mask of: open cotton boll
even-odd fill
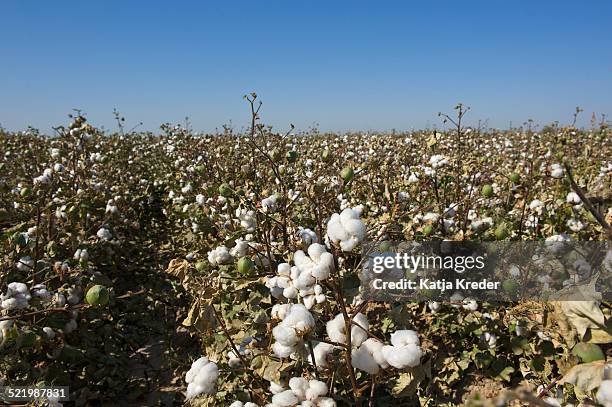
[[[309,245],[313,243],[316,243],[318,240],[317,236],[315,232],[308,228],[304,228],[300,227],[299,226],[297,234],[301,241],[303,245]]]
[[[564,175],[564,171],[563,167],[559,164],[556,163],[551,165],[551,177],[556,178],[558,179],[563,177]]]
[[[270,380],[270,385],[269,390],[273,395],[276,394],[277,394],[285,390],[286,390],[285,387],[278,383],[271,381]]]
[[[248,244],[249,243],[242,239],[239,239],[235,241],[235,246],[229,251],[230,255],[236,258],[240,258],[245,256],[250,253],[250,248]]]
[[[336,403],[332,398],[326,397],[322,397],[317,400],[317,407],[336,407],[337,404]]]
[[[359,219],[361,211],[356,208],[346,208],[339,214],[333,214],[327,224],[327,236],[330,241],[335,244],[339,244],[343,251],[351,251],[362,242],[366,234],[366,229],[364,223]]]
[[[29,256],[24,256],[19,259],[16,264],[16,268],[20,271],[25,272],[31,271],[34,267],[34,260]]]
[[[280,407],[289,407],[296,406],[299,402],[299,400],[292,390],[286,390],[276,394],[272,397],[272,401],[273,405]]]
[[[201,357],[193,363],[186,375],[186,382],[188,382],[186,399],[191,399],[200,395],[201,394],[214,394],[216,386],[216,382],[219,375],[218,367],[215,362],[210,361],[205,357]]]
[[[226,264],[232,261],[232,258],[226,246],[220,246],[210,251],[209,251],[207,256],[210,264],[214,266],[222,264]]]
[[[23,309],[27,307],[31,298],[32,298],[28,288],[24,283],[13,282],[8,284],[7,291],[5,295],[0,295],[0,308],[9,310],[14,309]]]
[[[335,346],[324,342],[320,342],[313,346],[314,361],[317,367],[328,367],[328,363],[327,358],[330,353],[332,353],[335,348]],[[312,356],[309,352],[308,359],[309,363],[313,364]]]
[[[308,380],[302,377],[292,377],[289,381],[289,387],[298,398],[301,401],[306,399],[306,392],[309,387],[309,383]]]
[[[401,369],[408,367],[414,367],[420,364],[420,360],[422,356],[422,349],[417,345],[412,343],[404,346],[383,346],[382,350],[382,354],[388,364],[396,368]]]
[[[286,346],[282,344],[279,342],[274,342],[272,346],[272,350],[275,355],[280,358],[287,358],[289,357],[296,352],[296,350],[295,346]]]
[[[110,231],[107,229],[103,227],[99,229],[96,234],[98,238],[107,241],[112,239],[112,235]]]
[[[276,211],[277,205],[277,196],[275,194],[263,199],[261,202],[262,208],[264,212],[269,213]]]
[[[277,342],[287,347],[292,347],[296,345],[299,341],[295,328],[288,326],[283,325],[285,324],[280,324],[273,328],[272,333]]]
[[[305,396],[307,400],[317,400],[318,398],[327,394],[328,390],[327,383],[315,379],[308,382],[308,388],[306,389]]]
[[[289,310],[289,312],[283,320],[283,324],[293,327],[297,330],[303,332],[308,331],[315,327],[315,321],[312,315],[304,305],[300,304],[293,304]]]
[[[353,322],[351,330],[351,345],[357,347],[366,340],[368,336],[367,331],[369,324],[365,315],[359,313],[353,318]],[[346,335],[345,322],[343,314],[338,314],[335,318],[327,322],[326,329],[328,335],[333,342],[346,343],[347,340]]]
[[[569,203],[576,205],[580,204],[582,202],[580,197],[579,196],[579,195],[574,192],[571,192],[567,194],[566,198],[566,202]]]
[[[380,371],[380,367],[367,347],[362,345],[358,348],[352,350],[351,358],[352,366],[358,369],[366,372],[370,374],[376,374]]]
[[[412,330],[398,330],[391,335],[391,342],[393,346],[405,346],[411,344],[419,345],[420,343],[418,336],[416,332]]]

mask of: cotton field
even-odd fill
[[[162,405],[270,407],[517,405],[552,406],[612,406],[612,368],[605,364],[612,352],[611,304],[602,296],[586,301],[480,301],[459,296],[450,301],[378,302],[364,298],[359,276],[366,244],[386,250],[389,241],[611,241],[612,228],[612,134],[604,124],[587,129],[556,125],[495,130],[461,126],[462,104],[437,129],[409,132],[340,134],[275,130],[263,123],[253,108],[252,125],[247,131],[200,134],[180,125],[163,125],[157,133],[101,131],[80,112],[49,136],[32,129],[21,132],[0,131],[0,386],[69,385],[72,401],[42,400],[47,405]],[[601,261],[600,280],[610,282],[611,253]],[[246,100],[255,108],[259,99],[253,94]]]

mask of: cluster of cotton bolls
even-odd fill
[[[261,201],[262,209],[265,213],[271,213],[276,211],[277,207],[277,201],[278,199],[276,194],[274,194],[270,196],[266,198],[265,198]]]
[[[334,213],[331,217],[327,224],[327,239],[334,244],[339,244],[341,249],[346,252],[350,252],[362,242],[366,236],[366,229],[365,224],[361,221],[360,216],[363,209],[359,207],[353,208],[345,208],[340,214]]]
[[[380,369],[385,369],[391,366],[398,369],[402,369],[419,365],[422,357],[422,351],[418,337],[415,331],[409,330],[401,330],[394,332],[391,336],[391,345],[385,345],[375,338],[370,338],[366,340],[357,348],[352,350],[352,362],[353,366],[371,374],[377,374]]]
[[[315,322],[314,318],[307,308],[301,304],[278,304],[273,307],[272,316],[282,320],[272,331],[275,342],[272,346],[273,351],[279,358],[285,358],[302,350],[304,346],[303,337],[315,327]]]
[[[207,357],[203,356],[193,362],[190,369],[186,375],[186,381],[188,384],[186,398],[188,399],[192,399],[202,394],[214,394],[215,392],[219,371],[216,363],[210,361]]]
[[[17,282],[13,282],[8,284],[6,294],[0,296],[0,308],[8,310],[15,309],[23,309],[27,307],[32,297],[28,288],[26,284]]]
[[[330,397],[326,397],[329,388],[325,382],[314,379],[309,380],[302,377],[294,377],[289,380],[289,390],[279,385],[274,384],[271,388],[273,395],[271,404],[267,404],[266,407],[292,407],[296,406],[307,407],[336,407],[336,402]]]
[[[218,246],[218,247],[208,252],[207,256],[209,263],[213,266],[230,263],[232,260],[232,256],[229,252],[227,246]]]
[[[287,263],[280,263],[277,269],[277,275],[266,280],[266,285],[270,290],[272,295],[276,298],[281,298],[294,299],[301,298],[306,308],[310,309],[317,303],[322,303],[326,301],[326,297],[321,286],[316,282],[328,279],[334,267],[334,262],[333,255],[326,251],[325,246],[317,243],[313,243],[307,248],[308,256],[301,249],[295,252],[293,257],[294,267]]]

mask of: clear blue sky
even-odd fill
[[[0,123],[7,129],[22,129],[29,124],[48,132],[50,126],[64,123],[72,108],[82,108],[93,123],[114,129],[112,111],[115,107],[127,117],[128,125],[143,121],[146,129],[155,129],[163,122],[180,122],[188,115],[195,130],[211,130],[231,120],[237,129],[247,123],[247,109],[241,95],[256,90],[264,100],[263,120],[285,130],[291,121],[301,130],[317,122],[322,130],[417,128],[440,123],[436,112],[449,111],[458,100],[472,106],[471,120],[488,119],[491,126],[506,127],[511,120],[516,126],[530,117],[541,123],[557,120],[568,122],[576,105],[586,109],[581,124],[587,124],[592,112],[612,114],[612,1],[374,1],[162,1],[50,1],[4,0],[0,2]]]

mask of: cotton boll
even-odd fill
[[[575,193],[575,192],[571,192],[567,194],[566,198],[566,202],[575,205],[577,205],[582,203],[581,199],[578,194]]]
[[[293,327],[300,332],[306,332],[312,329],[315,325],[315,321],[312,315],[304,305],[300,304],[294,304],[290,309],[288,314],[284,320],[283,319],[283,324]]]
[[[303,297],[303,303],[307,309],[312,309],[313,306],[317,303],[316,298],[314,295],[309,295],[305,297]]]
[[[235,241],[235,246],[230,250],[229,254],[235,258],[240,258],[245,256],[249,254],[250,248],[248,244],[245,240],[239,239]]]
[[[318,342],[313,348],[313,352],[315,360],[316,367],[328,367],[327,356],[334,350],[335,346],[324,342]],[[309,354],[308,357],[309,363],[313,364],[312,355]]]
[[[17,282],[8,283],[6,295],[0,295],[0,308],[9,310],[14,309],[23,309],[27,307],[31,298],[32,298],[28,288],[25,284]]]
[[[290,287],[285,288],[282,293],[283,297],[287,298],[288,299],[296,299],[298,296],[298,292],[297,288],[293,286],[288,286]]]
[[[34,260],[29,256],[26,256],[22,257],[17,261],[16,266],[17,270],[21,271],[22,272],[27,272],[31,271],[34,267]]]
[[[362,313],[358,313],[353,319],[354,323],[351,330],[351,339],[353,346],[358,346],[362,344],[368,337],[367,329],[369,329],[369,323],[366,316]]]
[[[208,252],[208,260],[211,265],[216,266],[222,264],[226,264],[232,261],[232,258],[226,246],[219,246],[213,250]]]
[[[201,394],[214,394],[217,380],[219,373],[216,363],[210,361],[205,357],[201,357],[194,362],[186,375],[186,382],[188,382],[186,399],[191,399],[200,395]]]
[[[290,357],[294,352],[295,354],[296,348],[293,346],[286,346],[282,344],[279,342],[275,342],[272,346],[272,350],[275,355],[280,358],[286,358]]]
[[[289,407],[296,406],[299,402],[299,400],[292,390],[286,390],[277,394],[272,397],[272,401],[273,405],[280,407]]]
[[[465,310],[472,311],[476,311],[478,308],[478,302],[472,299],[467,298],[463,300],[463,307]]]
[[[419,345],[420,343],[418,336],[416,332],[412,330],[399,330],[391,334],[391,342],[393,346],[400,346],[398,347],[405,346],[411,344]]]
[[[277,342],[283,345],[288,347],[292,347],[296,345],[299,340],[297,336],[296,330],[292,327],[283,325],[285,324],[281,324],[274,327],[272,333]]]
[[[278,319],[282,320],[285,318],[289,311],[292,306],[292,304],[275,304],[272,308],[271,315],[273,319]]]
[[[481,335],[481,339],[490,349],[495,348],[497,340],[497,339],[496,335],[488,332],[486,332]]]
[[[442,307],[440,303],[435,301],[431,301],[429,302],[428,303],[428,307],[432,313],[435,313],[439,311]]]
[[[358,346],[367,339],[368,335],[366,330],[369,328],[369,324],[365,315],[359,313],[353,318],[353,322],[351,330],[351,340],[352,346]],[[346,343],[347,340],[346,335],[345,322],[343,314],[338,314],[335,318],[327,322],[326,329],[328,335],[333,342]]]
[[[306,392],[309,386],[308,380],[302,377],[294,377],[289,380],[289,387],[298,398],[300,400],[306,399]]]
[[[104,228],[100,228],[96,233],[97,237],[105,241],[108,241],[112,239],[112,235],[110,231],[108,229]]]
[[[551,177],[556,178],[558,179],[563,177],[564,175],[564,171],[563,167],[559,164],[555,164],[557,163],[551,165]]]
[[[297,234],[301,241],[303,245],[309,245],[318,241],[317,235],[311,229],[299,227],[298,229],[298,233]]]
[[[420,360],[422,356],[422,350],[417,344],[409,344],[405,346],[383,346],[382,350],[382,354],[389,365],[399,369],[403,369],[407,367],[414,367],[420,364]]]
[[[317,407],[336,407],[336,403],[333,399],[328,397],[323,397],[325,398],[319,398],[317,401]]]
[[[51,327],[45,327],[44,326],[43,331],[45,335],[48,339],[54,339],[56,335],[54,331]]]
[[[279,393],[285,390],[285,386],[284,388],[282,385],[271,381],[270,384],[269,391],[274,395]]]
[[[323,395],[327,394],[328,390],[327,384],[325,382],[317,380],[310,380],[308,383],[308,388],[305,395],[307,400],[316,400]]]
[[[308,248],[308,254],[312,260],[316,263],[318,263],[322,254],[327,253],[326,247],[323,245],[316,243],[312,243]]]
[[[370,374],[376,374],[380,371],[380,367],[367,347],[362,345],[361,347],[352,350],[351,359],[353,367],[366,372]]]

